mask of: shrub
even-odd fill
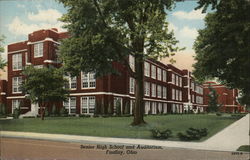
[[[203,137],[207,136],[208,132],[206,128],[201,129],[189,128],[188,131],[187,129],[185,134],[180,132],[176,135],[178,136],[180,140],[184,141],[199,140]]]
[[[13,112],[13,115],[14,119],[18,119],[20,114],[20,109],[19,108],[15,108]]]
[[[6,106],[4,104],[0,104],[0,115],[5,115],[6,113]]]
[[[231,117],[239,119],[245,116],[247,114],[242,114],[238,113],[236,114],[231,114]]]
[[[158,129],[152,129],[150,130],[153,138],[158,139],[167,139],[172,136],[172,131],[168,129],[162,131]]]
[[[222,113],[218,112],[215,114],[218,116],[222,116]]]
[[[60,116],[64,116],[63,117],[67,116],[67,112],[64,106],[60,109]]]
[[[50,116],[49,115],[48,107],[45,108],[45,112],[44,116],[46,117]]]
[[[111,115],[113,114],[113,109],[111,103],[109,103],[108,106],[108,114]]]
[[[53,104],[51,114],[53,116],[57,116],[58,114],[57,115],[57,110],[55,104]]]
[[[121,114],[121,104],[118,100],[116,103],[116,115],[120,116]]]

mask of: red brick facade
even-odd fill
[[[144,81],[145,91],[144,97],[145,103],[145,114],[174,113],[185,113],[191,110],[197,112],[202,112],[206,110],[207,98],[206,100],[206,84],[203,92],[203,86],[196,83],[192,77],[190,72],[186,70],[181,70],[169,64],[166,65],[160,62],[149,59],[145,61],[144,69],[145,75]],[[126,67],[119,63],[113,62],[113,67],[117,69],[121,74],[120,76],[108,75],[94,80],[92,73],[82,74],[75,79],[71,77],[70,84],[71,88],[69,102],[65,102],[55,103],[58,109],[58,110],[64,105],[70,114],[86,114],[101,113],[99,114],[115,113],[117,109],[117,106],[121,106],[121,110],[122,114],[131,114],[133,111],[134,102],[135,98],[134,94],[135,86],[131,84],[135,81],[130,76]],[[65,33],[60,33],[55,29],[54,29],[36,31],[28,35],[28,40],[8,45],[8,83],[5,81],[0,81],[0,102],[7,104],[8,111],[6,112],[11,113],[18,103],[21,107],[22,114],[32,110],[32,105],[29,100],[25,99],[25,95],[19,91],[18,85],[22,79],[21,74],[23,68],[27,65],[33,65],[39,67],[46,66],[50,64],[59,68],[60,64],[57,60],[57,56],[56,51],[57,47],[60,43],[60,39],[67,38],[69,34]],[[232,94],[228,90],[227,95],[235,98],[237,94],[235,89]],[[129,59],[132,69],[134,64],[134,60],[132,56]],[[51,104],[48,109],[51,110],[53,104]],[[224,100],[229,104],[229,99]],[[236,104],[235,100],[232,105]]]

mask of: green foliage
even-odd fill
[[[125,101],[125,105],[124,114],[130,114],[130,106],[129,101]]]
[[[47,117],[49,116],[49,112],[47,107],[46,106],[44,116]]]
[[[66,110],[64,106],[62,108],[61,106],[60,113],[59,112],[60,116],[64,116],[63,117],[68,115]]]
[[[250,57],[249,59],[250,51],[250,26],[249,18],[250,12],[250,1],[246,0],[220,0],[216,6],[216,12],[207,14],[205,21],[206,28],[199,30],[199,34],[194,44],[194,47],[196,54],[195,58],[197,62],[194,66],[194,74],[196,78],[202,81],[216,77],[223,83],[228,86],[232,88],[239,88],[242,92],[242,97],[246,96],[249,97],[250,93],[250,74],[249,70],[250,66]],[[245,98],[246,101],[243,103],[250,104],[249,98]],[[200,0],[203,1],[205,4],[205,0]]]
[[[3,69],[6,65],[7,63],[2,59],[1,54],[3,51],[4,53],[3,41],[5,37],[0,35],[0,69]]]
[[[120,101],[116,101],[115,108],[116,106],[116,115],[120,116],[121,114],[121,105]]]
[[[250,152],[250,145],[243,145],[241,146],[237,149],[237,151]]]
[[[186,141],[199,140],[203,137],[206,137],[208,133],[207,128],[200,129],[190,128],[188,130],[187,129],[185,134],[184,134],[180,132],[177,135],[181,141]]]
[[[58,112],[55,104],[53,104],[51,114],[53,116],[57,116],[58,114]]]
[[[13,117],[14,119],[18,119],[20,115],[20,106],[19,108],[15,108],[13,112]]]
[[[172,131],[168,129],[162,131],[158,129],[154,128],[156,129],[151,129],[150,132],[151,132],[151,136],[156,139],[169,139],[167,138],[172,137]]]
[[[209,85],[209,89],[210,93],[207,95],[209,99],[208,102],[208,109],[207,107],[208,112],[217,112],[219,108],[218,100],[218,96],[219,96],[214,88],[211,87],[211,85]]]
[[[109,101],[108,108],[108,114],[111,115],[113,114],[113,108],[111,103]]]
[[[5,104],[1,104],[0,102],[0,115],[6,115],[6,105]]]

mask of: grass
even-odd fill
[[[250,152],[250,145],[244,145],[240,146],[237,150],[238,151]]]
[[[224,116],[208,115],[207,114],[201,115],[188,114],[186,115],[157,115],[145,116],[145,120],[148,124],[141,126],[134,126],[134,127],[129,124],[133,121],[133,117],[110,117],[106,118],[100,117],[95,118],[73,117],[48,117],[43,121],[38,118],[17,119],[9,120],[0,120],[0,124],[1,130],[10,131],[36,132],[43,133],[67,134],[76,135],[100,136],[103,137],[117,137],[136,138],[151,139],[151,133],[149,130],[153,128],[164,129],[168,129],[172,130],[174,136],[179,132],[183,132],[190,127],[197,128],[208,128],[208,136],[200,140],[204,140],[213,135],[232,123],[237,120],[237,118],[228,116]],[[176,136],[169,140],[178,140]]]

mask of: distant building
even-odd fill
[[[70,96],[66,102],[60,102],[48,105],[51,111],[53,104],[59,109],[65,107],[69,114],[114,114],[120,110],[121,114],[132,114],[135,103],[135,80],[130,75],[127,68],[123,65],[116,62],[112,62],[113,67],[117,69],[121,74],[120,76],[110,75],[95,79],[95,73],[82,73],[77,77],[65,77],[69,79],[68,87],[70,90]],[[192,78],[191,73],[187,70],[181,70],[169,64],[166,65],[158,61],[147,59],[144,64],[144,110],[145,114],[183,113],[191,111],[198,112],[202,112],[206,111],[207,102],[206,97],[207,92],[204,90],[204,86],[199,84]],[[52,65],[59,68],[62,64],[58,61],[57,48],[60,44],[60,40],[69,37],[66,32],[59,33],[56,28],[36,31],[28,35],[28,40],[8,45],[8,82],[1,81],[0,86],[2,87],[0,90],[2,100],[0,102],[7,104],[7,113],[13,113],[14,109],[20,106],[21,113],[28,115],[34,115],[38,114],[39,108],[37,104],[32,104],[21,91],[20,86],[23,80],[21,73],[24,67],[31,64],[35,67],[40,68]],[[130,67],[134,70],[135,65],[134,56],[128,56]],[[237,90],[233,94],[229,94],[235,98]],[[236,101],[231,105],[237,105]]]

